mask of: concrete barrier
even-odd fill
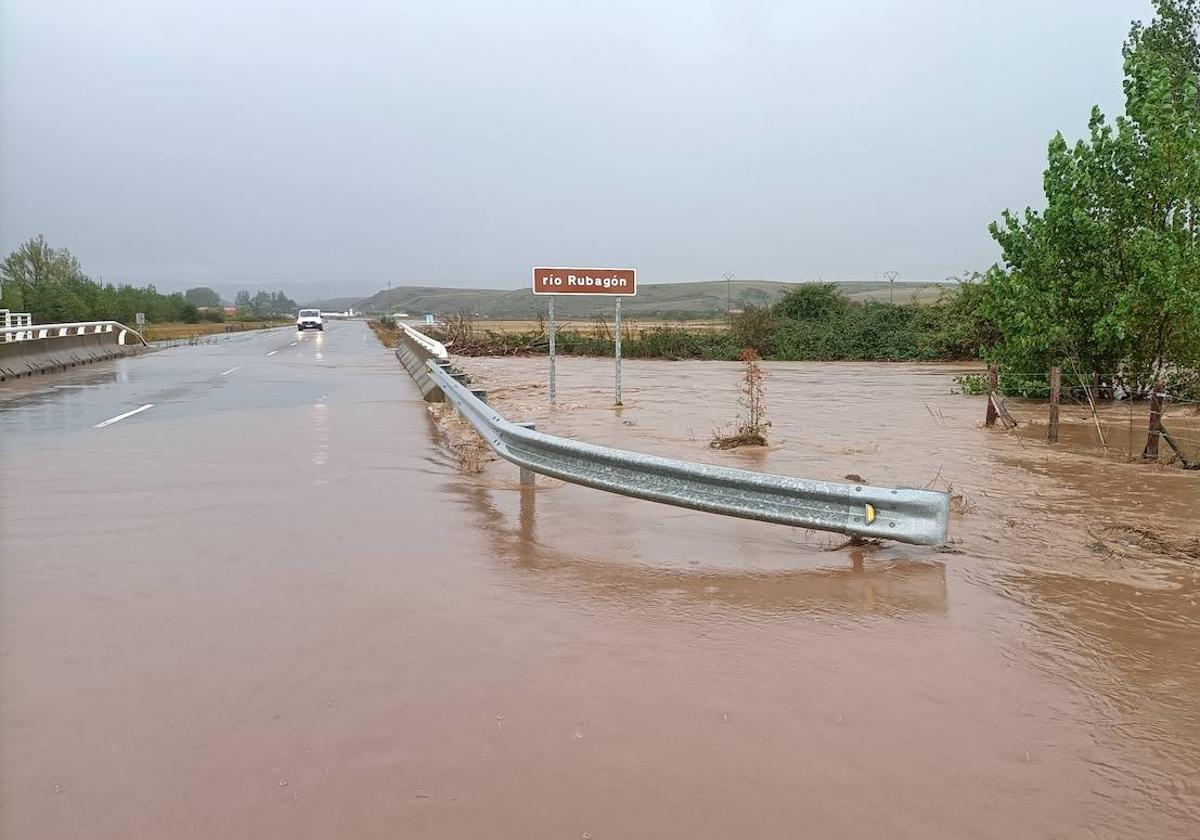
[[[14,378],[63,370],[79,365],[130,355],[143,348],[139,335],[135,344],[122,343],[134,332],[121,329],[109,331],[78,334],[57,335],[0,343],[0,381]],[[36,325],[32,329],[35,334],[38,329]]]
[[[422,397],[428,402],[441,402],[444,398],[442,390],[428,375],[426,362],[430,360],[446,361],[449,355],[441,344],[401,324],[400,329],[400,343],[396,351],[397,358],[414,380],[421,392]]]

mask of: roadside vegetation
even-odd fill
[[[369,319],[368,324],[372,331],[384,346],[388,348],[395,348],[399,346],[400,338],[400,331],[394,319],[386,316],[381,316]]]
[[[28,241],[8,255],[0,265],[0,309],[32,313],[34,323],[57,323],[113,319],[133,326],[137,313],[143,313],[148,323],[161,325],[210,323],[221,324],[230,321],[259,322],[293,316],[298,308],[295,302],[281,292],[239,292],[235,301],[236,313],[227,313],[217,293],[205,287],[192,288],[183,293],[162,294],[152,285],[143,286],[97,281],[85,274],[78,260],[65,248],[56,248],[39,236]]]
[[[734,317],[726,330],[693,329],[685,325],[640,326],[622,329],[622,353],[629,358],[739,360],[746,349],[753,349],[761,358],[776,360],[838,360],[917,361],[977,359],[991,337],[989,323],[973,313],[983,288],[969,277],[932,303],[852,302],[833,284],[810,283],[793,288],[771,307],[751,307]],[[452,351],[465,355],[522,355],[548,352],[549,338],[544,321],[528,329],[513,331],[480,328],[474,318],[463,313],[441,321],[434,332]],[[569,355],[613,355],[612,327],[602,323],[560,325],[556,338],[556,351]]]

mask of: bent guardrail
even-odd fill
[[[116,321],[93,321],[53,324],[29,324],[0,328],[0,380],[64,369],[81,364],[122,356],[147,343],[138,332]]]
[[[581,485],[636,498],[720,514],[856,536],[927,545],[945,545],[948,536],[949,494],[926,490],[886,488],[803,479],[682,461],[595,445],[542,433],[508,421],[454,378],[443,359],[426,360],[427,376],[500,457],[531,471]]]

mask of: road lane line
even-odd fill
[[[297,346],[298,342],[293,342],[288,346]]]
[[[241,369],[239,365],[234,367],[219,374],[221,376],[225,376],[230,374],[240,369]]]
[[[93,428],[103,428],[118,422],[129,417],[140,413],[154,407],[155,404],[145,404],[138,408],[116,416],[96,424]]]
[[[270,356],[271,356],[279,352],[278,349],[270,351],[265,355]]]

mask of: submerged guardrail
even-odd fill
[[[506,420],[448,370],[449,362],[426,346],[425,379],[450,401],[499,456],[526,470],[613,493],[713,513],[863,537],[927,545],[944,545],[948,538],[949,494],[927,490],[879,487],[804,479],[683,461],[611,448],[549,435]],[[405,363],[411,373],[412,349],[401,351],[411,359]],[[413,373],[425,393],[422,378]]]

